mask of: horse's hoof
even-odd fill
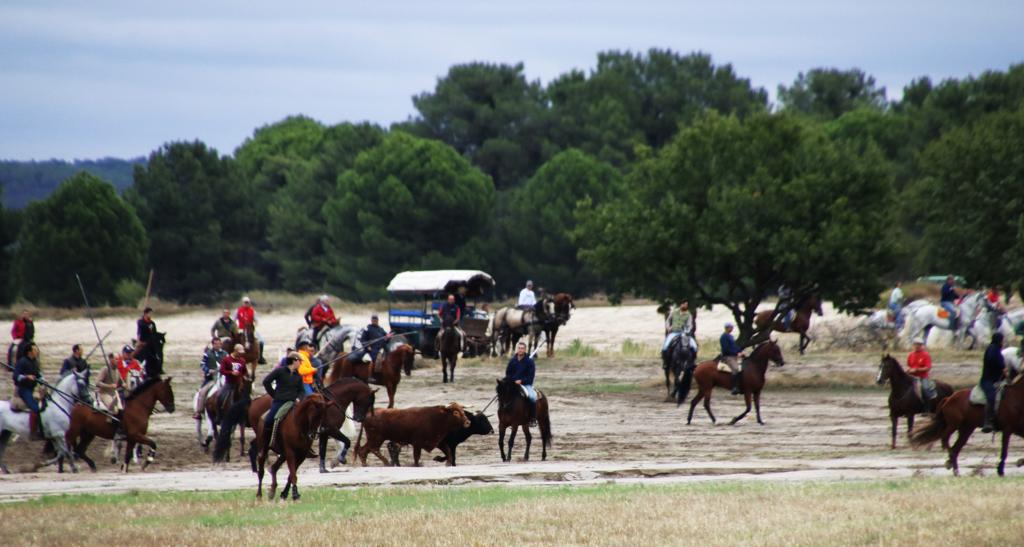
[[[1024,458],[1020,458],[1016,463],[1016,467],[1020,467],[1024,466]]]
[[[319,471],[321,473],[327,473],[329,472],[325,466],[320,466]]]
[[[945,463],[945,467],[947,470],[951,470],[953,468],[952,463],[951,461],[947,460]]]

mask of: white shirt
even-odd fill
[[[890,306],[895,303],[902,303],[904,297],[903,292],[900,287],[895,287],[892,291],[889,302]]]
[[[534,292],[530,288],[525,288],[520,291],[518,299],[518,306],[533,306],[536,304],[536,300]]]

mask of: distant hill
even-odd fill
[[[133,165],[146,163],[144,157],[127,160],[114,158],[105,158],[97,160],[77,160],[70,162],[61,160],[25,161],[0,160],[0,186],[3,190],[2,200],[5,207],[13,209],[22,209],[31,201],[45,198],[65,180],[80,171],[84,170],[113,184],[119,193],[132,184]]]

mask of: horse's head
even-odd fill
[[[161,381],[154,387],[156,399],[161,403],[167,412],[173,413],[175,409],[174,395],[172,387],[171,388],[172,377],[168,377]]]
[[[508,378],[504,378],[500,379],[497,379],[496,392],[500,401],[505,402],[513,400],[514,397],[518,397],[520,388],[518,386],[515,382]]]
[[[754,359],[773,362],[777,366],[781,367],[785,364],[780,347],[775,340],[768,340],[757,346],[751,354],[751,358]]]
[[[811,295],[812,310],[819,316],[823,316],[823,305],[822,298],[817,294]]]
[[[299,404],[301,407],[296,409],[299,420],[305,427],[306,432],[315,432],[319,430],[327,409],[328,401],[318,392],[308,396]]]
[[[887,353],[880,360],[878,373],[876,379],[876,385],[884,385],[891,377],[895,366],[899,366],[897,361],[889,354]]]
[[[88,378],[89,374],[87,370],[80,373],[72,369],[70,377],[71,375],[74,379],[73,384],[74,393],[73,394],[87,403],[92,404],[92,396],[89,387]]]

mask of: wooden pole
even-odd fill
[[[147,308],[150,299],[152,284],[154,275],[154,271],[152,268],[149,273],[143,309]]]

